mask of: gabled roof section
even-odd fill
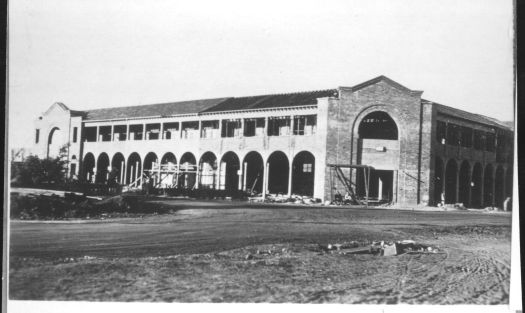
[[[329,89],[323,90],[302,92],[282,94],[266,95],[233,98],[229,98],[225,101],[203,111],[201,113],[210,112],[233,111],[239,110],[262,109],[282,107],[288,107],[310,105],[316,105],[318,98],[330,97],[337,96],[337,89]]]
[[[169,116],[187,114],[195,114],[214,106],[226,100],[228,98],[218,98],[216,99],[212,99],[196,100],[177,102],[155,104],[132,106],[97,109],[84,111],[86,120],[104,120],[113,119],[134,118],[160,116]]]
[[[364,88],[378,83],[382,81],[383,81],[395,88],[409,94],[414,95],[420,95],[424,92],[417,90],[412,90],[402,85],[383,75],[381,75],[377,77],[359,84],[352,87],[341,87],[352,92],[354,92]]]
[[[43,115],[47,115],[52,111],[55,109],[58,109],[65,112],[70,112],[70,109],[64,104],[60,102],[54,102],[43,114]]]
[[[472,113],[441,104],[427,100],[422,99],[421,103],[432,104],[436,107],[438,112],[444,114],[459,118],[486,125],[501,128],[512,131],[513,128],[509,127],[507,122],[503,122],[496,119],[478,114]]]

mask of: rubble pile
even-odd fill
[[[383,241],[374,241],[370,244],[364,244],[364,245],[354,241],[342,244],[337,244],[319,245],[320,250],[327,253],[333,253],[335,252],[343,255],[354,254],[370,254],[384,256],[391,256],[405,254],[428,254],[443,253],[441,249],[427,245],[421,244],[411,240],[405,240],[396,242],[390,241],[389,242]]]
[[[311,205],[322,203],[320,199],[307,196],[292,194],[289,198],[287,194],[282,194],[267,194],[265,198],[263,198],[262,194],[258,194],[253,196],[254,197],[249,197],[249,201],[252,202],[279,203],[303,204]]]

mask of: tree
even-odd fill
[[[67,160],[67,144],[60,149],[60,153],[58,157],[41,159],[37,156],[31,155],[26,158],[21,162],[17,162],[11,161],[11,183],[13,184],[26,185],[24,186],[38,184],[43,182],[54,183],[60,183],[65,182],[66,178]]]

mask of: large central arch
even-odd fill
[[[47,157],[52,158],[59,157],[60,155],[60,150],[62,147],[64,140],[63,135],[64,135],[62,131],[57,127],[55,127],[50,130],[48,137],[47,148]]]
[[[358,131],[358,135],[360,139],[379,139],[394,140],[398,140],[398,129],[396,124],[389,114],[383,111],[375,111],[368,114],[360,121]]]

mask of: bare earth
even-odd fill
[[[465,212],[431,212],[353,208],[319,208],[279,206],[260,207],[244,203],[206,202],[173,200],[165,201],[178,210],[175,214],[121,219],[54,222],[11,221],[9,299],[26,300],[150,301],[181,302],[274,302],[323,303],[506,304],[509,296],[511,215]],[[346,255],[320,252],[317,244],[340,243],[351,241],[398,240],[409,239],[439,247],[443,254],[409,254],[387,257],[368,255]],[[271,255],[257,252],[271,251]]]

